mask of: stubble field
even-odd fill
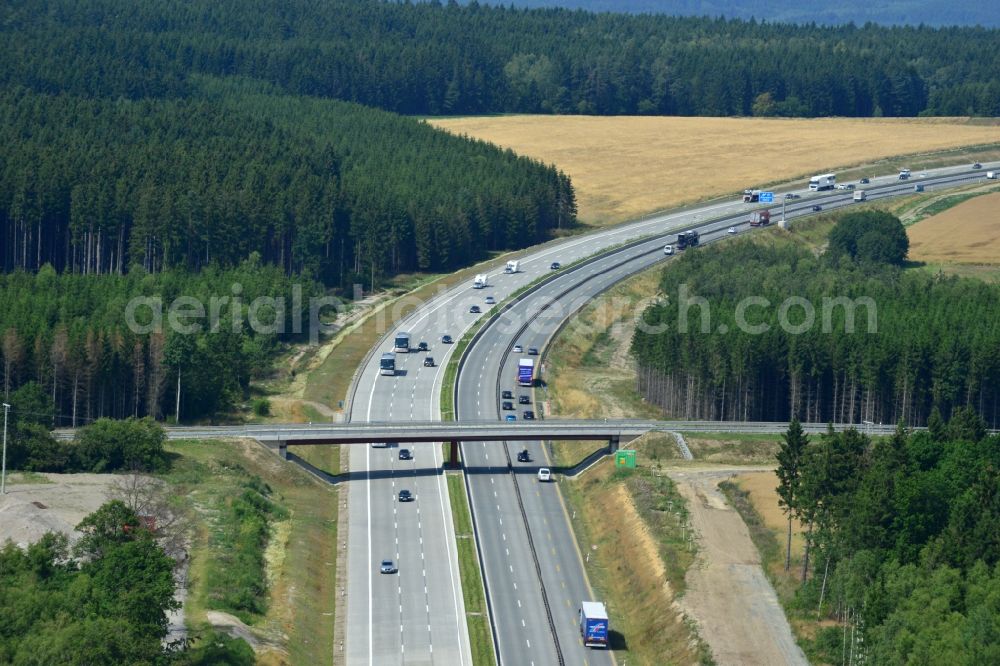
[[[798,178],[805,178],[817,172],[858,165],[875,165],[887,159],[878,171],[885,172],[901,166],[889,158],[905,155],[925,155],[920,159],[907,159],[905,166],[922,169],[933,165],[938,153],[962,147],[993,145],[980,160],[1000,154],[1000,120],[930,118],[924,119],[796,119],[551,116],[517,115],[509,116],[432,119],[427,122],[452,132],[484,140],[557,166],[571,176],[576,189],[581,222],[594,225],[617,223],[665,208]]]
[[[952,208],[917,223],[907,229],[910,240],[910,258],[930,263],[994,265],[1000,262],[1000,191],[966,200]]]

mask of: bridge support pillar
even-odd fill
[[[279,457],[283,460],[288,460],[288,454],[287,443],[279,440],[278,443],[278,453]]]
[[[458,440],[454,440],[450,442],[450,453],[449,457],[448,466],[452,468],[457,468],[461,465],[459,464],[458,445]]]
[[[617,436],[609,438],[609,453],[612,454],[616,453],[620,447],[620,438]]]

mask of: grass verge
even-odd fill
[[[689,541],[684,503],[670,479],[656,476],[649,470],[614,470],[610,463],[602,462],[577,482],[560,481],[560,488],[573,516],[571,524],[584,556],[584,567],[597,598],[604,600],[611,616],[612,646],[618,663],[659,665],[669,663],[712,663],[708,647],[698,639],[693,627],[673,608],[674,598],[683,593],[685,573],[696,555]]]
[[[226,608],[219,594],[238,593],[242,590],[220,590],[213,578],[217,567],[235,554],[235,543],[223,537],[233,522],[226,512],[247,482],[266,484],[270,489],[270,501],[280,508],[268,526],[269,542],[253,554],[263,558],[263,568],[237,582],[259,592],[266,601],[257,612],[241,613],[256,646],[258,664],[301,664],[330,663],[333,659],[333,645],[336,568],[337,489],[319,482],[300,468],[285,463],[259,445],[245,441],[188,441],[169,441],[166,449],[177,456],[171,470],[162,476],[177,497],[191,508],[193,537],[190,549],[189,592],[185,607],[188,627],[196,633],[208,630],[207,611]],[[244,576],[250,569],[242,566],[237,570]]]
[[[463,480],[461,474],[447,474],[447,480],[457,545],[460,575],[468,629],[474,666],[488,666],[495,663],[492,635],[489,624],[488,617],[470,513]]]

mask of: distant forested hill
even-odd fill
[[[374,0],[149,0],[139,3],[128,0],[10,0],[0,10],[0,85],[20,84],[38,92],[137,98],[190,95],[192,74],[265,80],[284,93],[342,99],[406,114],[463,114],[505,112],[549,112],[594,114],[851,116],[1000,115],[1000,30],[950,28],[816,27],[710,19],[593,14],[561,10],[535,11],[474,5],[381,2]]]
[[[704,16],[763,20],[804,24],[813,23],[830,25],[852,23],[859,25],[869,22],[887,25],[971,26],[1000,27],[1000,16],[994,3],[981,0],[885,0],[873,3],[867,0],[841,0],[835,3],[809,3],[796,0],[480,0],[480,4],[502,4],[530,8],[549,8],[558,7],[599,12],[656,13],[680,16]],[[464,5],[474,0],[461,0]]]

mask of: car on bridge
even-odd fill
[[[380,566],[380,573],[385,574],[394,574],[398,572],[398,569],[392,560],[382,560]]]
[[[404,489],[399,492],[398,498],[400,502],[411,502],[415,499],[411,491],[407,489]]]
[[[410,450],[406,448],[401,448],[398,456],[399,460],[412,460],[412,454]]]

